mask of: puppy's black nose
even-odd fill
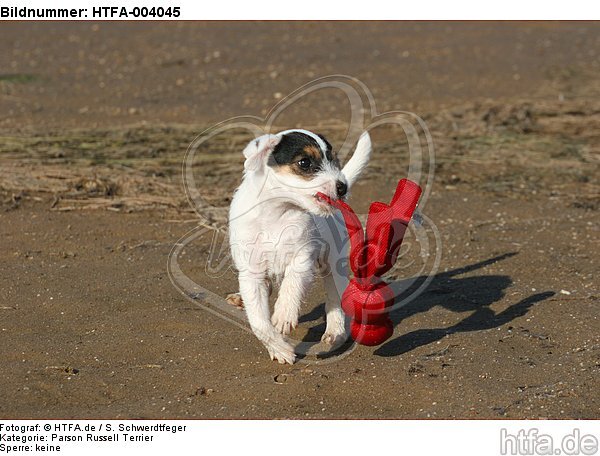
[[[347,191],[347,185],[346,183],[341,181],[337,181],[336,186],[337,194],[338,198],[342,198],[346,195]]]

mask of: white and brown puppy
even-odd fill
[[[245,157],[243,181],[235,193],[231,204],[229,225],[232,256],[239,273],[240,293],[252,331],[266,347],[271,357],[282,363],[293,363],[296,357],[292,345],[283,338],[297,326],[300,306],[310,288],[318,267],[326,272],[324,278],[327,294],[326,307],[326,328],[322,341],[335,346],[346,340],[345,318],[340,303],[340,294],[347,284],[348,272],[340,268],[340,260],[347,256],[347,249],[330,248],[323,254],[323,240],[328,229],[324,218],[333,215],[332,207],[316,198],[317,191],[334,198],[343,198],[368,163],[372,144],[368,133],[363,134],[352,157],[343,169],[329,143],[321,136],[305,130],[288,130],[274,135],[264,135],[250,142],[243,152]],[[269,311],[270,285],[274,282],[280,286],[272,317]]]

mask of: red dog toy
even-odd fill
[[[342,296],[342,307],[345,313],[352,318],[351,327],[351,336],[357,343],[370,346],[380,345],[393,334],[393,326],[386,309],[393,304],[394,295],[386,282],[380,277],[391,269],[395,262],[408,224],[412,216],[421,193],[421,189],[416,183],[403,178],[398,184],[390,205],[379,202],[371,203],[366,226],[366,237],[359,219],[349,205],[342,201],[331,199],[320,192],[317,196],[340,210],[344,218],[350,240],[349,264],[354,275]]]

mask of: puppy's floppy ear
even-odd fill
[[[244,165],[245,172],[254,172],[262,170],[266,164],[269,155],[280,141],[281,137],[269,134],[265,134],[253,140],[247,145],[243,151],[243,154],[246,159]]]

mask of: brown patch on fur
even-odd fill
[[[321,150],[317,147],[316,146],[308,145],[303,148],[304,153],[308,156],[312,158],[315,162],[321,162],[323,158]]]
[[[308,145],[303,147],[301,153],[296,154],[291,163],[277,165],[273,168],[279,173],[283,173],[292,174],[308,181],[311,180],[314,174],[319,167],[323,160],[322,151],[316,146]],[[302,158],[307,158],[311,160],[312,164],[311,168],[307,170],[301,168],[298,163]]]
[[[292,164],[280,165],[274,168],[277,173],[288,174],[292,174],[305,180],[309,181],[313,178],[313,173],[303,170],[299,167],[297,163]]]

